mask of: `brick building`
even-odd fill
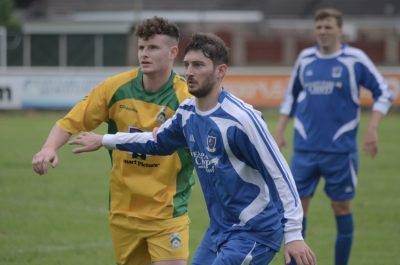
[[[18,0],[17,5],[17,13],[22,25],[22,33],[9,32],[7,39],[7,65],[12,66],[126,66],[136,64],[136,50],[135,43],[130,34],[132,26],[139,20],[156,15],[164,16],[177,23],[180,27],[183,35],[181,45],[185,45],[192,31],[211,31],[223,38],[231,49],[231,61],[234,66],[253,65],[268,65],[287,66],[292,64],[301,49],[314,43],[312,32],[312,18],[315,10],[322,7],[336,7],[345,13],[344,29],[347,42],[366,51],[376,64],[393,66],[400,64],[400,1],[394,0],[371,1],[367,0],[294,0],[245,0],[184,1],[180,0],[69,0]]]

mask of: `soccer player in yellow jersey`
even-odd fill
[[[110,183],[110,210],[109,219],[116,262],[120,265],[185,265],[189,256],[188,241],[188,225],[187,206],[194,180],[193,173],[193,165],[188,150],[182,149],[169,156],[148,156],[115,150],[111,152],[112,162],[112,173]],[[49,162],[54,169],[58,162],[57,150],[67,142],[71,135],[84,131],[91,131],[104,122],[108,123],[108,133],[122,132],[150,131],[172,116],[181,102],[190,96],[185,80],[172,70],[174,60],[178,53],[179,31],[178,27],[162,18],[154,17],[143,21],[137,28],[135,33],[138,38],[138,55],[140,67],[111,77],[96,87],[65,116],[55,124],[41,150],[33,156],[32,164],[34,171],[41,175],[47,173]]]

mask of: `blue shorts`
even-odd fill
[[[255,242],[254,240],[238,238],[234,239],[228,239],[217,247],[216,246],[215,242],[212,242],[211,238],[207,232],[198,248],[192,261],[192,265],[205,265],[203,264],[212,265],[267,265],[272,260],[276,253],[276,251],[262,244]]]
[[[325,179],[325,185],[324,189],[329,198],[335,201],[348,200],[354,198],[356,185],[357,185],[358,163],[358,152],[343,154],[316,152],[303,152],[295,151],[292,158],[291,164],[291,168],[296,184],[299,195],[301,198],[308,197],[313,195],[317,186],[321,176]]]

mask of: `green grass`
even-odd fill
[[[60,163],[56,169],[50,169],[47,175],[39,176],[32,172],[31,165],[32,155],[39,150],[55,120],[61,117],[64,113],[30,112],[0,112],[1,143],[0,158],[0,265],[19,265],[24,264],[41,265],[102,264],[107,265],[114,264],[107,218],[108,186],[110,166],[108,155],[104,150],[89,154],[73,155],[69,146],[59,151]],[[375,159],[370,159],[360,152],[360,163],[359,184],[354,205],[356,232],[351,260],[352,265],[400,264],[398,253],[398,238],[400,234],[400,200],[397,192],[400,185],[399,141],[400,129],[400,113],[393,112],[384,119],[379,129],[379,156]],[[307,241],[317,254],[319,264],[326,265],[333,264],[333,245],[335,234],[335,225],[329,202],[325,196],[320,185],[318,193],[312,202],[309,218],[309,232]],[[193,254],[208,223],[206,210],[201,193],[200,187],[196,184],[190,207],[191,225],[191,254]],[[264,113],[270,129],[273,133],[278,116],[276,110],[268,110]],[[368,113],[362,115],[360,135],[362,137],[369,115]],[[272,265],[282,265],[282,253],[278,253]],[[286,139],[290,140],[292,132],[288,127]],[[290,147],[284,153],[286,157],[290,157]],[[106,128],[99,128],[104,132]]]

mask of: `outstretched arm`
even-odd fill
[[[57,150],[67,142],[70,136],[70,134],[57,125],[54,125],[49,134],[47,139],[45,143],[39,152],[34,155],[32,159],[32,167],[35,172],[40,175],[43,175],[47,173],[49,162],[54,169],[57,166],[58,162]]]
[[[147,154],[164,155],[168,155],[174,152],[177,148],[185,146],[185,142],[174,141],[170,141],[168,146],[158,143],[154,138],[152,132],[126,133],[120,132],[116,134],[109,134],[101,135],[90,132],[83,132],[67,143],[71,145],[78,145],[80,146],[72,150],[75,153],[91,152],[99,149],[103,146],[106,148],[111,150],[116,149],[124,151]],[[163,135],[160,140],[164,142],[163,138],[170,138],[170,137]]]
[[[106,147],[108,149],[118,149],[118,150],[144,154],[163,155],[169,155],[179,148],[186,147],[186,141],[180,126],[175,115],[174,117],[163,124],[158,130],[156,128],[153,132],[127,133],[119,132],[115,134],[100,135],[90,132],[86,132],[82,133],[68,143],[72,145],[81,145],[73,150],[74,153],[78,153],[96,151],[102,146]]]

